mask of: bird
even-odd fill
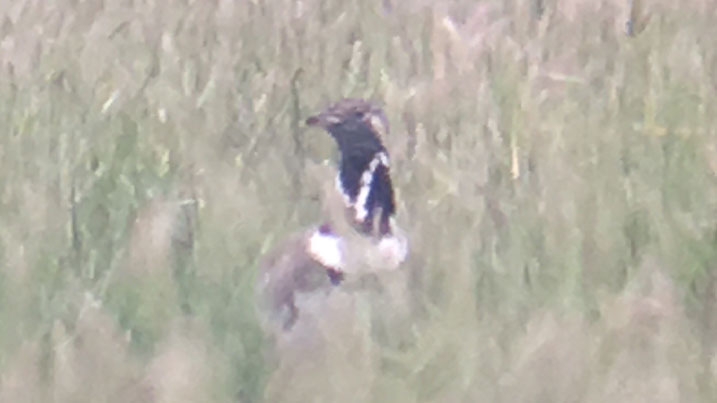
[[[339,151],[339,159],[335,187],[343,202],[344,218],[347,225],[341,225],[341,219],[330,217],[307,229],[289,236],[261,259],[256,287],[258,305],[265,329],[273,334],[290,332],[302,315],[300,304],[301,296],[314,293],[325,294],[345,284],[347,278],[366,272],[397,269],[408,255],[408,243],[405,236],[395,223],[396,205],[394,187],[391,179],[389,154],[382,140],[389,132],[388,120],[383,110],[371,101],[347,97],[331,104],[321,112],[306,119],[307,128],[321,128],[334,139]]]

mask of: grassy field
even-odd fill
[[[714,402],[717,392],[717,3],[709,0],[653,1],[631,10],[627,0],[443,1],[155,1],[0,0],[0,402],[608,402]],[[325,179],[333,180],[324,160],[335,161],[335,146],[327,135],[304,128],[303,119],[344,96],[371,98],[383,104],[393,127],[387,140],[399,201],[398,221],[411,239],[411,257],[400,273],[378,278],[377,292],[355,290],[332,302],[322,319],[328,331],[297,349],[279,369],[268,360],[252,302],[258,257],[286,236],[320,220]]]

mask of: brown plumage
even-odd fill
[[[259,305],[265,326],[274,331],[278,330],[285,331],[290,330],[298,318],[299,311],[296,305],[296,294],[316,292],[320,290],[328,290],[334,285],[338,284],[343,278],[342,272],[321,262],[319,258],[311,253],[309,242],[316,233],[317,229],[312,229],[293,235],[265,256],[260,265],[261,270],[257,285]]]

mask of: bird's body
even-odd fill
[[[284,331],[291,329],[298,318],[297,294],[308,294],[318,292],[325,292],[342,280],[342,272],[331,264],[340,263],[341,256],[338,238],[328,233],[322,233],[320,228],[314,228],[291,236],[267,255],[260,264],[261,269],[257,283],[258,298],[261,315],[269,328]]]
[[[388,123],[381,109],[364,100],[347,99],[338,102],[319,114],[307,119],[307,125],[323,128],[335,139],[341,156],[336,182],[337,188],[342,197],[349,226],[336,225],[335,216],[324,224],[292,236],[274,249],[262,260],[257,286],[259,304],[262,308],[262,316],[272,332],[289,332],[301,317],[302,309],[298,303],[301,295],[328,294],[347,277],[369,272],[394,269],[404,261],[407,253],[407,242],[394,223],[396,207],[390,174],[389,155],[380,138],[388,131]],[[351,231],[340,231],[345,226]]]

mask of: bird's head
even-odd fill
[[[322,128],[329,132],[336,141],[342,154],[355,152],[359,148],[365,152],[371,151],[376,152],[384,149],[381,139],[388,134],[389,128],[388,121],[385,114],[381,108],[368,101],[360,99],[343,99],[327,108],[319,114],[309,117],[306,121],[306,125]]]
[[[388,133],[389,125],[385,114],[381,108],[368,101],[359,99],[344,99],[328,107],[322,112],[307,119],[306,125],[323,128],[336,140],[341,157],[337,185],[344,197],[347,207],[351,209],[359,229],[366,234],[374,233],[374,219],[378,217],[378,234],[383,236],[391,233],[390,220],[395,213],[395,203],[389,168],[390,164],[388,153],[381,139]],[[376,216],[380,210],[380,216]]]

